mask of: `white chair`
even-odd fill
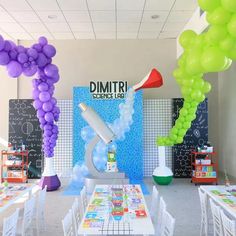
[[[163,198],[164,197],[160,197],[159,210],[158,208],[157,223],[155,229],[156,235],[160,235],[160,234],[162,230],[163,225],[164,213],[166,210],[166,204]]]
[[[157,189],[156,186],[153,186],[152,196],[150,209],[150,213],[153,223],[156,224],[157,220],[158,210],[158,206],[159,194]]]
[[[19,226],[17,230],[17,235],[25,236],[26,235],[33,235],[33,218],[34,214],[35,200],[36,202],[35,197],[31,197],[31,198],[25,201],[24,205],[23,216],[22,220],[18,223]]]
[[[215,203],[211,198],[210,200],[210,205],[212,214],[213,222],[213,228],[214,236],[222,236],[223,234],[222,223],[220,211],[220,207],[217,205]]]
[[[200,201],[201,213],[201,223],[200,236],[204,236],[202,235],[208,236],[208,220],[207,203],[207,197],[206,193],[199,188],[198,189]]]
[[[175,223],[175,219],[165,210],[163,214],[163,219],[160,236],[173,236],[174,234]]]
[[[41,190],[38,192],[37,201],[35,212],[35,221],[37,233],[38,236],[42,234],[40,233],[43,231],[45,231],[45,203],[47,187],[46,185],[43,190]]]
[[[78,198],[75,198],[75,199],[72,206],[72,213],[73,219],[74,229],[77,234],[79,226],[79,225],[81,218],[79,203],[79,202]]]
[[[68,213],[66,215],[62,221],[63,231],[64,232],[64,236],[75,236],[76,234],[74,232],[73,221],[72,210],[70,209]]]
[[[17,227],[17,223],[19,215],[19,208],[17,208],[14,213],[10,216],[6,218],[3,219],[3,229],[2,236],[15,236],[16,234]]]
[[[223,210],[220,210],[222,222],[222,224],[224,236],[236,236],[236,225],[235,221],[230,219],[224,212]]]
[[[81,208],[82,212],[81,211],[82,215],[84,214],[86,210],[87,204],[88,203],[87,200],[86,188],[84,186],[80,193],[81,206],[82,210]]]

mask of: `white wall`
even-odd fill
[[[236,178],[236,63],[234,63],[228,71],[219,74],[219,145],[220,151],[219,155],[220,159],[220,167],[222,171],[226,170],[228,174]]]
[[[74,86],[88,86],[90,81],[95,80],[101,80],[105,81],[114,80],[127,80],[131,86],[138,82],[155,66],[162,74],[164,78],[164,86],[158,89],[145,90],[144,95],[147,98],[163,98],[180,97],[180,91],[178,86],[172,76],[172,72],[175,66],[176,60],[176,44],[174,39],[170,40],[84,40],[80,40],[76,41],[72,40],[60,41],[53,41],[53,43],[57,49],[57,54],[53,60],[60,70],[61,80],[56,86],[56,97],[60,99],[71,99],[73,95],[72,90]],[[22,76],[19,81],[19,98],[31,98],[31,80]],[[31,45],[33,42],[26,41],[22,41],[21,44],[26,45]]]

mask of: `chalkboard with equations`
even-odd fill
[[[38,119],[36,115],[36,111],[32,105],[33,101],[32,99],[10,99],[9,102],[9,141],[13,146],[17,148],[21,147],[23,141],[29,152],[29,170],[28,177],[33,179],[41,177],[41,172],[43,163],[42,142],[42,132],[40,128]]]

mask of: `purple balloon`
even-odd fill
[[[37,60],[36,61],[36,62],[39,67],[43,67],[47,64],[47,60],[46,56],[42,53],[39,53],[38,56]]]
[[[43,82],[38,85],[38,89],[41,91],[47,91],[49,88],[48,84],[44,82]]]
[[[32,98],[34,99],[38,99],[39,97],[40,92],[36,89],[34,89],[32,93]]]
[[[53,77],[53,76],[58,74],[58,67],[57,66],[53,64],[51,64],[47,65],[44,69],[44,73],[49,77]]]
[[[52,135],[52,131],[48,130],[45,130],[44,133],[45,136],[51,136]]]
[[[52,111],[53,107],[52,103],[49,101],[47,103],[46,101],[43,105],[43,110],[46,112]]]
[[[32,58],[35,59],[37,59],[38,55],[38,54],[37,50],[33,48],[29,48],[28,50],[27,48],[27,55]]]
[[[34,75],[37,71],[37,66],[33,65],[30,66],[23,69],[23,73],[24,75],[29,77],[30,76]]]
[[[26,49],[22,46],[20,45],[19,45],[15,48],[17,48],[18,53],[24,53]]]
[[[17,58],[17,54],[18,54],[16,50],[14,50],[14,49],[10,51],[9,54],[10,58],[13,60],[15,60]]]
[[[41,124],[43,125],[46,124],[46,122],[44,118],[45,117],[43,117],[39,118],[40,125]]]
[[[17,58],[18,62],[22,63],[22,64],[28,61],[28,56],[26,55],[27,54],[22,52],[18,54]]]
[[[43,46],[47,44],[48,42],[47,38],[43,36],[41,36],[41,38],[40,36],[38,40],[39,44],[43,45]]]
[[[2,36],[0,34],[0,51],[4,48],[5,42]]]
[[[8,53],[4,51],[1,51],[0,54],[0,65],[7,65],[9,63],[10,59]]]
[[[42,130],[44,126],[41,124],[40,123],[40,127]]]
[[[39,83],[38,80],[39,79],[33,79],[32,82],[32,86],[35,88],[37,88]]]
[[[22,72],[22,68],[21,64],[16,61],[11,61],[7,66],[8,75],[11,77],[15,78],[20,76]]]
[[[45,45],[43,48],[43,53],[49,58],[53,57],[54,55],[55,57],[56,51],[56,50],[54,46],[50,45]]]
[[[43,104],[42,103],[39,99],[36,99],[33,103],[34,108],[37,110],[41,108]]]
[[[16,44],[11,40],[8,40],[8,41],[11,45],[12,49],[16,48]]]
[[[51,130],[52,128],[52,126],[47,124],[46,126],[45,124],[44,130],[48,129]]]
[[[5,42],[4,49],[5,51],[9,51],[13,48],[12,47],[11,43],[7,40]]]
[[[54,116],[53,116],[52,112],[47,112],[44,117],[47,122],[52,122],[54,120]]]
[[[57,100],[53,97],[51,98],[51,102],[54,106],[55,105],[57,104]]]
[[[47,92],[40,92],[39,97],[40,101],[45,102],[49,101],[50,99],[50,94]]]
[[[41,52],[42,50],[42,46],[39,44],[34,44],[33,47],[37,52]]]
[[[39,118],[40,117],[44,117],[45,116],[45,112],[41,109],[40,108],[37,112],[37,117]],[[46,119],[45,118],[45,120],[46,120]]]

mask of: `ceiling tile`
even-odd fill
[[[11,36],[17,40],[17,39],[20,40],[32,40],[33,38],[28,33],[24,32],[14,32],[10,33]]]
[[[55,39],[60,39],[58,40],[65,39],[74,39],[74,37],[72,33],[68,32],[54,32],[56,33],[52,33]]]
[[[131,31],[136,32],[138,31],[140,23],[117,23],[117,31],[121,31],[122,33],[122,31],[127,32]]]
[[[96,36],[96,39],[115,39],[116,37],[116,33],[114,32],[95,32]]]
[[[37,11],[37,13],[43,22],[49,22],[47,23],[56,22],[65,22],[65,19],[62,13],[60,12],[62,11]]]
[[[25,0],[19,0],[15,1],[11,0],[1,0],[0,3],[2,7],[3,8],[4,8],[8,11],[32,11],[31,7],[29,6]]]
[[[67,21],[70,22],[89,22],[91,21],[90,18],[88,11],[65,11],[63,12],[65,16]]]
[[[162,23],[156,22],[158,23],[142,23],[140,27],[140,31],[154,31],[159,32],[161,29],[163,25],[163,23]]]
[[[126,31],[128,32],[117,32],[117,39],[136,39],[137,37],[137,32],[132,32]]]
[[[87,5],[86,0],[57,0],[57,1],[59,5],[62,10],[71,10],[73,11],[78,10],[82,11],[87,10]]]
[[[52,35],[48,32],[32,32],[30,33],[32,37],[36,40],[38,40],[39,37],[43,36],[47,38],[48,39],[53,39]]]
[[[176,0],[175,3],[174,8],[173,6],[173,10],[195,10],[198,6],[197,1],[195,0]]]
[[[177,38],[177,37],[179,33],[179,31],[163,31],[165,32],[161,32],[159,36],[160,39],[171,38]]]
[[[175,1],[176,0],[146,0],[146,3],[145,10],[170,10],[173,5]]]
[[[58,11],[61,9],[58,6],[57,1],[55,0],[27,0],[30,5],[31,5],[34,10],[39,11]]]
[[[11,11],[10,14],[19,22],[40,22],[40,20],[36,14],[34,13],[36,12],[30,11]]]
[[[86,32],[89,31],[93,31],[92,25],[91,23],[87,23],[79,22],[80,23],[76,22],[73,22],[69,23],[70,26],[73,31],[82,31]]]
[[[85,32],[81,31],[83,32],[73,32],[77,40],[78,39],[95,39],[94,33],[92,31],[90,32]]]
[[[132,10],[143,11],[144,6],[145,2],[145,0],[117,0],[117,9],[120,10]]]
[[[93,23],[94,31],[96,32],[100,31],[103,32],[112,31],[116,31],[116,24],[114,23]]]
[[[159,32],[151,31],[147,32],[147,31],[142,32],[141,30],[138,35],[138,38],[141,39],[157,39],[157,38],[159,34]]]
[[[17,23],[11,23],[5,22],[7,23],[1,23],[0,27],[3,31],[8,32],[23,32],[24,34],[25,30]]]
[[[136,23],[141,21],[142,15],[142,11],[118,11],[117,14],[117,22],[124,22],[128,23],[129,22],[136,22]]]
[[[115,11],[90,11],[91,17],[93,22],[115,22]]]
[[[169,11],[144,11],[142,22],[165,22],[169,13]],[[153,20],[152,16],[158,16],[158,18],[154,19]]]
[[[67,23],[57,22],[53,22],[55,23],[46,23],[47,28],[51,31],[49,32],[70,32],[70,29]]]
[[[192,15],[193,13],[193,11],[171,11],[171,12],[168,18],[168,22],[186,22],[186,24]]]
[[[184,28],[185,22],[180,22],[176,23],[172,22],[167,22],[164,27],[163,30],[164,31],[180,31]]]
[[[96,0],[87,0],[88,4],[89,11],[90,10],[115,10],[115,0],[98,0],[100,1]]]
[[[47,28],[41,23],[22,23],[22,25],[27,31],[28,32],[32,33],[35,32],[47,32]]]
[[[5,11],[1,11],[0,14],[0,22],[15,22],[15,20],[6,12]]]

